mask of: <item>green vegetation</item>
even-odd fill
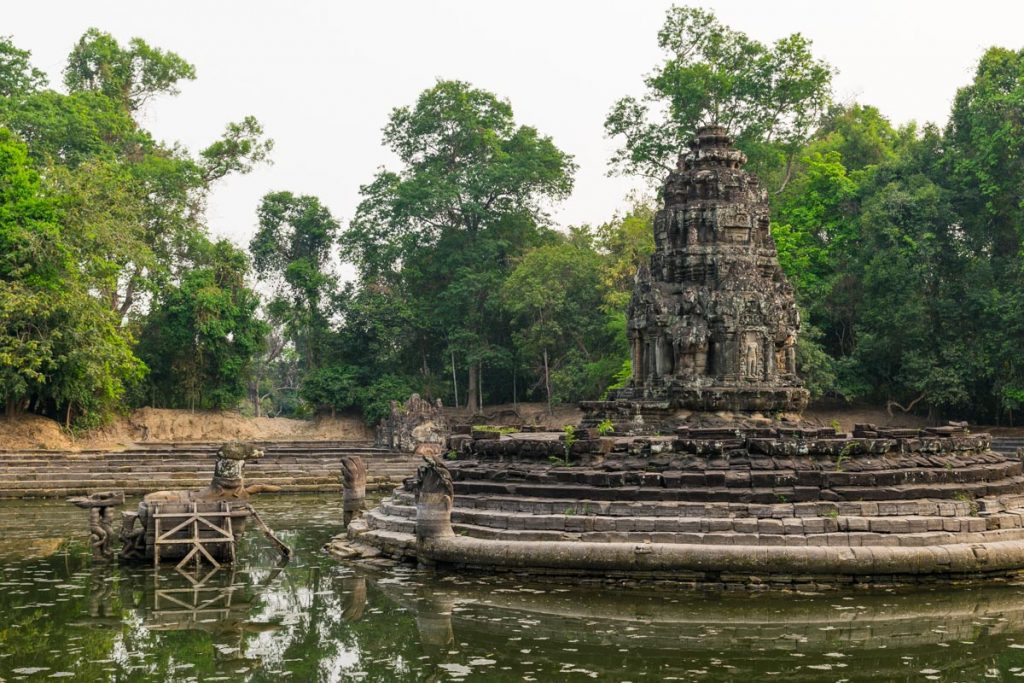
[[[235,405],[243,394],[252,355],[262,346],[265,329],[255,317],[258,299],[244,284],[249,260],[229,243],[213,243],[207,236],[202,207],[214,182],[232,172],[244,172],[265,158],[271,147],[254,118],[228,126],[225,136],[197,154],[156,142],[137,120],[145,103],[158,95],[175,93],[178,81],[195,77],[194,69],[180,57],[134,39],[126,49],[108,35],[91,28],[74,47],[64,72],[66,93],[47,89],[45,75],[30,66],[29,54],[0,38],[0,259],[0,397],[8,414],[30,411],[53,416],[69,426],[87,427],[100,424],[126,398],[161,406],[216,407]]]
[[[509,426],[487,425],[474,425],[472,430],[477,431],[488,432],[502,434],[510,434],[518,431],[516,427]]]
[[[511,102],[459,80],[440,80],[383,121],[383,142],[398,163],[369,177],[353,219],[343,226],[316,196],[270,191],[255,209],[260,227],[245,250],[210,237],[203,208],[217,180],[267,161],[273,146],[252,116],[227,125],[222,137],[196,153],[154,139],[141,123],[146,106],[199,75],[184,58],[135,38],[125,45],[91,28],[71,50],[58,91],[9,38],[0,41],[0,399],[9,415],[29,410],[81,428],[99,424],[120,407],[240,408],[274,416],[355,410],[373,423],[412,391],[480,411],[484,404],[540,400],[555,404],[600,397],[629,378],[625,312],[637,267],[651,255],[655,200],[639,196],[603,224],[554,229],[548,211],[572,191],[576,163],[549,136],[516,120]],[[983,53],[972,81],[957,90],[947,125],[895,125],[869,104],[834,104],[829,95],[834,68],[814,56],[810,42],[796,33],[768,45],[723,25],[709,12],[680,6],[670,10],[656,40],[665,57],[643,81],[644,95],[614,102],[605,129],[619,144],[612,171],[661,180],[699,125],[727,125],[770,191],[774,238],[804,315],[797,362],[813,396],[986,421],[1017,423],[1024,405],[1024,252],[1023,155],[1024,52],[994,47]],[[342,283],[337,254],[356,274]]]

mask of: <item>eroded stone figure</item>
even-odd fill
[[[432,403],[414,393],[404,405],[396,401],[391,402],[390,414],[378,425],[375,443],[378,446],[419,455],[439,455],[444,452],[444,446],[451,431],[440,398]]]
[[[103,492],[92,494],[88,496],[68,498],[68,501],[80,508],[89,510],[90,545],[94,559],[111,560],[115,555],[114,544],[115,534],[113,530],[113,507],[124,504],[124,496],[122,492]]]
[[[414,485],[416,512],[416,536],[418,541],[423,541],[454,536],[454,532],[451,525],[451,513],[454,497],[454,487],[451,474],[442,460],[436,456],[423,456],[424,464],[419,467]]]
[[[360,456],[350,455],[341,458],[341,480],[343,491],[343,524],[347,527],[352,520],[361,516],[366,506],[365,499],[366,495],[367,469],[364,461]]]
[[[243,471],[245,461],[258,459],[263,456],[263,451],[250,444],[230,441],[217,451],[213,475],[210,485],[201,489],[158,491],[145,495],[136,512],[124,512],[120,539],[122,543],[122,557],[129,559],[140,559],[146,557],[146,534],[150,519],[150,506],[171,503],[208,503],[224,501],[246,502],[252,494],[279,491],[279,486],[261,484],[245,486]]]

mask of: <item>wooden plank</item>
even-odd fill
[[[220,517],[247,516],[235,511],[221,512],[208,512],[198,511],[198,514],[204,517]],[[186,512],[175,512],[154,514],[153,517],[157,518],[180,517],[184,515],[192,514],[190,510]]]

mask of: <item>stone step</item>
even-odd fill
[[[95,491],[115,488],[130,496],[141,496],[147,493],[168,488],[164,486],[155,486],[145,482],[139,482],[129,486],[119,487],[88,487],[80,485],[55,487],[47,486],[40,486],[36,488],[12,490],[0,490],[0,499],[42,499],[63,498],[73,496],[85,495]],[[281,493],[334,493],[340,495],[341,491],[340,484],[336,483],[330,484],[311,485],[307,484],[288,484],[280,485]],[[367,491],[374,491],[388,490],[394,483],[390,480],[376,481],[371,478],[367,483]]]
[[[183,461],[209,461],[214,459],[213,453],[191,453],[112,452],[101,454],[61,453],[48,456],[28,453],[4,454],[0,459],[0,465],[22,462],[52,462],[77,461],[88,462],[126,460],[148,461],[161,459]],[[316,458],[338,460],[347,455],[359,455],[367,459],[411,457],[388,451],[380,452],[353,451],[339,453],[318,451],[298,452],[265,454],[260,460],[284,460]]]
[[[924,516],[947,517],[969,516],[979,503],[967,500],[941,500],[923,499],[879,502],[861,501],[754,504],[725,502],[701,503],[670,501],[612,501],[584,498],[576,499],[470,494],[459,493],[455,499],[456,508],[543,514],[552,514],[571,509],[573,514],[598,514],[616,517],[644,516],[659,517],[757,518],[781,519],[789,517],[864,516]],[[413,494],[400,488],[391,495],[395,503],[408,506],[413,504]],[[1024,495],[1010,499],[1014,506],[1024,507]]]
[[[907,534],[943,531],[958,533],[977,532],[995,529],[1024,528],[1024,520],[1019,511],[993,514],[986,517],[969,516],[957,517],[875,517],[845,516],[770,518],[674,517],[648,517],[642,516],[618,517],[596,514],[546,514],[469,510],[455,507],[452,512],[452,521],[486,528],[565,531],[570,532],[598,531],[707,533],[724,531],[770,535],[846,532],[870,532],[878,534]],[[382,513],[389,516],[414,520],[416,515],[415,507],[384,500],[380,507]]]
[[[884,534],[870,531],[856,532],[833,531],[784,534],[726,531],[699,532],[649,531],[603,531],[582,529],[577,531],[530,529],[502,529],[454,521],[452,526],[456,534],[477,538],[510,541],[567,541],[694,544],[710,545],[861,546],[901,546],[914,547],[1024,540],[1024,529],[1019,528],[966,531],[962,532],[934,531]],[[412,535],[415,531],[415,522],[407,518],[388,515],[376,508],[365,515],[369,530]]]
[[[63,466],[48,465],[43,467],[22,466],[14,468],[0,467],[0,477],[19,477],[65,473],[129,473],[133,472],[148,473],[177,472],[200,473],[213,473],[213,463],[204,463],[201,467],[195,464],[162,462],[141,464],[130,463],[107,466],[84,465],[80,464]],[[270,463],[259,466],[246,466],[245,471],[246,475],[295,471],[313,471],[339,474],[341,469],[339,462],[316,462],[311,461],[298,463]],[[365,462],[370,470],[410,470],[412,463],[404,462],[379,462],[370,460]]]
[[[170,457],[174,456],[204,458],[212,458],[216,455],[216,450],[170,449],[118,449],[120,450],[82,451],[0,451],[0,459],[22,457],[45,458],[77,457],[82,458],[100,458],[127,455],[139,457]],[[411,454],[375,448],[350,448],[340,449],[318,448],[304,448],[300,449],[270,449],[264,451],[264,457],[275,457],[280,455],[313,454],[341,455],[355,453],[361,453],[381,455],[400,455],[411,456]]]
[[[994,482],[936,483],[921,485],[910,485],[819,488],[814,486],[764,487],[687,487],[671,488],[652,486],[620,486],[598,487],[585,485],[481,481],[455,481],[455,495],[479,494],[540,497],[583,500],[645,502],[656,501],[726,502],[771,504],[785,502],[840,501],[903,501],[923,498],[954,500],[960,498],[981,498],[1015,493],[1024,488],[1024,477],[1017,475]]]
[[[918,484],[969,483],[983,481],[996,481],[1022,473],[1022,462],[1003,459],[997,462],[953,467],[923,467],[854,471],[844,471],[839,464],[828,470],[752,470],[748,467],[715,469],[702,467],[688,471],[671,470],[655,471],[632,470],[610,471],[598,468],[578,467],[516,470],[491,466],[460,468],[456,477],[458,482],[485,481],[496,483],[581,484],[598,487],[640,486],[673,488],[682,487],[716,487],[739,488],[791,486],[809,486],[831,488],[846,486],[861,486],[868,487]]]

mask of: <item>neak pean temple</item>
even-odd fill
[[[608,402],[583,402],[588,424],[608,418],[615,422],[633,422],[633,431],[646,422],[652,429],[684,419],[692,411],[795,415],[807,405],[808,395],[796,375],[795,346],[800,321],[792,289],[779,264],[770,229],[770,213],[766,193],[756,176],[742,169],[746,155],[730,146],[730,139],[723,128],[703,128],[663,187],[664,207],[655,215],[654,228],[656,249],[647,268],[640,268],[627,316],[633,375],[628,386],[613,393]]]
[[[765,194],[722,128],[704,128],[664,184],[664,207],[655,218],[656,253],[638,275],[628,317],[634,371],[631,383],[606,401],[583,403],[584,423],[570,435],[464,430],[449,437],[445,456],[424,455],[425,465],[388,499],[353,522],[329,547],[338,557],[406,559],[427,565],[613,580],[656,579],[703,587],[727,585],[801,587],[890,584],[1017,577],[1024,568],[1024,479],[1021,457],[992,451],[990,437],[957,424],[920,430],[857,425],[851,434],[800,424],[799,413],[809,399],[796,374],[794,347],[800,324],[791,288],[776,261]],[[613,435],[602,435],[595,425],[613,423]]]

